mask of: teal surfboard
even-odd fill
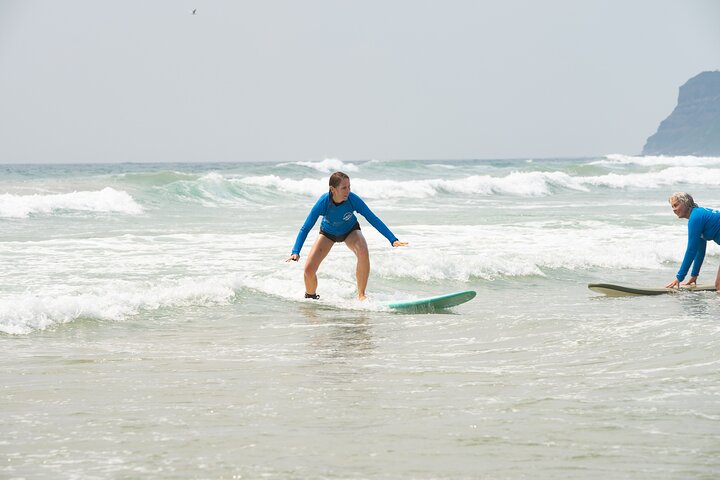
[[[713,291],[717,291],[714,285],[701,285],[677,288],[643,288],[603,283],[592,283],[587,285],[590,290],[610,296],[627,296],[650,295],[655,295],[670,294],[682,292]]]
[[[467,302],[473,299],[476,295],[476,291],[463,291],[434,297],[405,301],[391,303],[387,305],[389,308],[400,311],[412,313],[428,313],[453,307]]]

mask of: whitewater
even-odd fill
[[[616,154],[599,157],[566,159],[348,161],[339,159],[269,163],[4,165],[0,185],[0,334],[4,415],[0,470],[2,478],[258,478],[716,478],[720,473],[720,299],[713,293],[610,299],[589,291],[587,283],[607,282],[656,287],[669,283],[678,269],[686,243],[686,222],[674,217],[666,199],[675,191],[689,191],[700,205],[720,209],[720,157],[640,157]],[[349,173],[352,188],[408,247],[394,248],[360,216],[360,224],[370,249],[372,268],[366,302],[356,301],[354,254],[337,244],[319,269],[319,303],[303,299],[303,262],[318,232],[312,230],[297,262],[286,262],[299,228],[317,198],[326,191],[330,172]],[[426,315],[399,314],[388,309],[386,303],[473,289],[477,299],[450,311]],[[720,263],[720,246],[710,243],[699,282],[711,284]]]

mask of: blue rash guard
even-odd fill
[[[676,277],[679,281],[683,281],[689,270],[692,263],[692,276],[698,276],[703,262],[706,251],[707,241],[713,240],[720,245],[720,211],[695,206],[692,210],[688,220],[688,242],[684,258]]]
[[[347,200],[339,204],[335,204],[329,192],[321,196],[313,207],[298,233],[292,252],[298,255],[310,231],[314,226],[319,216],[323,216],[320,229],[332,235],[342,236],[350,232],[357,222],[354,212],[358,212],[366,218],[392,245],[397,239],[388,228],[369,208],[361,198],[352,192],[350,192]]]

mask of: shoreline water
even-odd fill
[[[720,335],[717,294],[694,293],[648,298],[606,298],[589,291],[585,284],[600,281],[646,285],[667,284],[682,257],[687,226],[673,217],[666,201],[668,190],[690,190],[702,205],[720,208],[720,159],[674,159],[610,156],[592,159],[476,162],[310,162],[306,164],[197,165],[181,170],[164,165],[141,171],[106,165],[17,173],[0,180],[0,273],[0,372],[4,414],[0,475],[5,478],[258,478],[712,478],[720,472]],[[321,303],[302,301],[302,261],[315,235],[311,233],[299,264],[285,263],[295,235],[332,168],[349,170],[354,189],[409,247],[395,250],[361,218],[373,261],[367,304],[354,301],[354,259],[342,244],[335,247],[320,270]],[[479,292],[474,300],[442,314],[397,314],[382,307],[384,302],[468,289]],[[720,248],[709,246],[702,277],[714,276]],[[129,197],[102,193],[108,187]],[[74,192],[96,192],[87,200]]]

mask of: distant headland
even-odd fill
[[[656,133],[648,138],[642,152],[643,155],[679,155],[720,156],[720,71],[702,72],[692,78],[679,88],[678,103],[672,113],[664,120],[660,124]]]

